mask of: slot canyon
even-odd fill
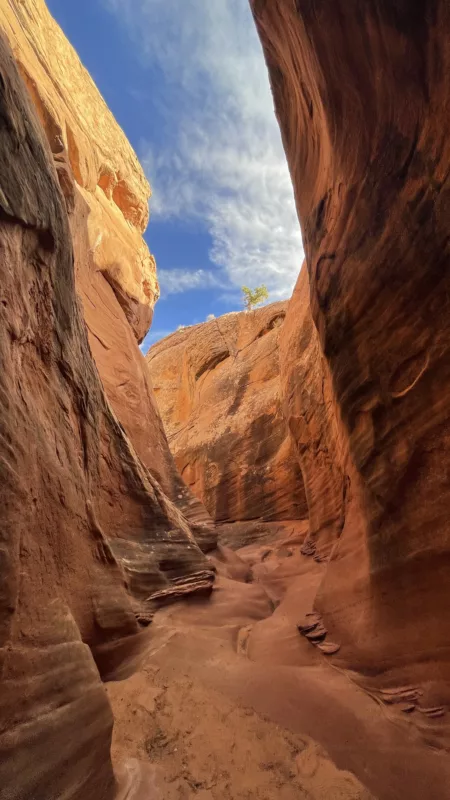
[[[450,3],[443,0],[249,0],[261,44],[289,171],[304,245],[304,260],[291,298],[184,327],[141,350],[160,293],[156,262],[143,237],[149,221],[150,187],[137,155],[44,0],[0,0],[0,800],[450,800],[450,355]]]

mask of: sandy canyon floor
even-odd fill
[[[190,599],[159,610],[148,632],[148,646],[139,671],[126,680],[108,684],[107,689],[115,717],[113,758],[121,786],[119,800],[289,800],[304,798],[315,800],[445,800],[450,797],[450,758],[427,743],[404,713],[395,713],[359,688],[350,676],[334,668],[321,652],[298,634],[297,623],[310,610],[324,567],[299,553],[305,531],[301,523],[279,526],[277,540],[244,547],[236,552],[222,547],[215,558],[219,575],[211,598]]]

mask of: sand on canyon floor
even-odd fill
[[[450,766],[448,756],[426,746],[405,715],[394,716],[360,688],[297,632],[296,622],[310,609],[325,567],[300,555],[301,530],[285,528],[279,542],[244,547],[236,553],[223,547],[213,556],[219,573],[211,598],[192,598],[158,610],[148,632],[148,646],[139,670],[129,679],[106,685],[115,718],[112,755],[120,786],[118,800],[286,800],[306,798],[315,800],[446,800],[450,797]]]

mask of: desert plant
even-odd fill
[[[242,286],[243,298],[244,305],[247,311],[251,310],[256,306],[268,299],[269,295],[266,285],[262,285],[251,290],[248,286]]]

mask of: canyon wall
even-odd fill
[[[324,558],[328,557],[343,528],[345,513],[345,502],[348,480],[345,469],[345,447],[341,435],[327,362],[321,350],[319,338],[312,318],[309,297],[310,292],[307,267],[303,265],[292,297],[289,303],[285,322],[280,336],[279,347],[281,391],[283,412],[293,441],[302,472],[308,508],[309,532],[305,546],[310,553]]]
[[[2,272],[0,295],[0,557],[3,587],[0,594],[0,659],[2,682],[0,705],[0,787],[10,800],[44,797],[113,798],[116,786],[110,759],[112,715],[101,681],[124,676],[133,666],[146,641],[142,631],[150,623],[153,606],[164,599],[210,588],[215,574],[193,536],[206,550],[215,543],[205,510],[183,485],[171,458],[138,342],[147,328],[157,288],[153,261],[141,236],[147,217],[148,187],[133,152],[73,52],[41,2],[1,4],[0,24],[15,51],[14,59],[5,39],[0,38],[0,241]],[[134,427],[133,400],[139,403],[141,429]],[[189,523],[170,499],[174,496],[195,522]]]
[[[289,437],[281,409],[278,341],[287,306],[287,302],[278,302],[250,312],[232,313],[177,332],[157,343],[150,349],[147,358],[158,403],[176,464],[184,480],[206,507],[216,521],[222,523],[255,519],[267,521],[303,518],[307,514],[304,487],[295,451]]]
[[[202,506],[187,489],[177,473],[154,401],[149,375],[144,358],[138,347],[151,323],[154,304],[159,295],[155,262],[142,236],[147,224],[150,187],[134,152],[79,58],[41,0],[11,0],[0,7],[0,26],[5,32],[49,142],[69,216],[74,245],[77,292],[81,298],[92,352],[110,403],[140,457],[166,493],[194,525],[199,524],[197,539],[207,549],[214,544],[210,518]]]
[[[450,697],[450,663],[447,573],[450,559],[450,406],[448,401],[450,389],[450,142],[446,128],[450,110],[450,7],[444,0],[424,0],[415,4],[328,0],[320,4],[273,0],[253,0],[252,7],[268,65],[276,110],[294,186],[303,233],[307,268],[294,291],[293,310],[284,329],[288,338],[282,347],[287,391],[285,403],[291,431],[301,453],[309,504],[313,511],[312,534],[330,525],[338,539],[316,602],[341,649],[336,662],[395,684],[421,684],[424,727],[442,715]],[[320,397],[313,440],[319,442],[320,460],[310,458],[311,397]],[[314,349],[324,369],[311,368],[299,354],[306,348]],[[314,331],[302,307],[309,292]]]

